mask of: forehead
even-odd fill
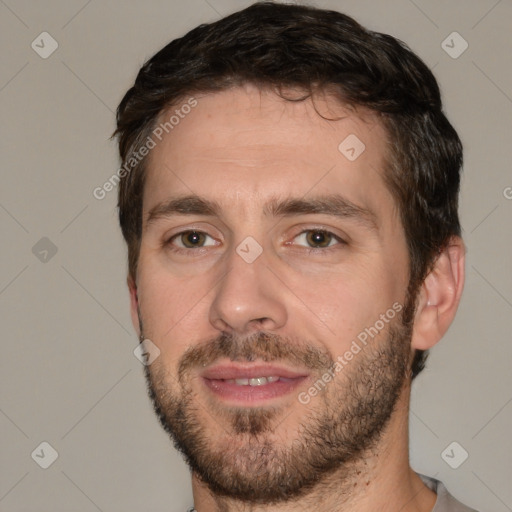
[[[302,197],[308,194],[342,193],[355,203],[364,206],[386,207],[393,208],[393,202],[382,180],[382,176],[387,150],[387,135],[377,116],[368,111],[356,110],[340,104],[334,97],[325,94],[301,101],[289,101],[268,90],[261,90],[249,84],[224,91],[194,96],[198,104],[193,108],[180,110],[179,103],[161,114],[159,122],[164,123],[174,115],[173,124],[156,143],[149,156],[143,205],[145,212],[173,195],[193,194],[214,199],[228,207],[237,206],[244,211],[268,197]],[[293,96],[294,92],[289,90],[285,96]]]

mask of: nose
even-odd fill
[[[284,300],[284,291],[280,282],[267,266],[268,260],[265,256],[265,251],[254,261],[249,263],[242,258],[236,251],[232,250],[225,262],[226,266],[224,275],[215,289],[215,294],[210,309],[210,322],[218,330],[230,333],[243,334],[248,334],[255,330],[266,330],[273,331],[277,330],[286,324],[287,312]]]

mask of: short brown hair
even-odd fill
[[[200,25],[182,37],[172,41],[145,63],[139,72],[134,85],[126,93],[117,110],[117,128],[114,135],[118,136],[120,156],[124,166],[141,147],[153,131],[162,112],[192,94],[221,91],[247,83],[274,90],[283,97],[281,89],[291,87],[306,91],[302,99],[306,99],[318,90],[334,90],[341,103],[368,108],[378,114],[389,136],[389,148],[384,179],[396,202],[404,229],[410,257],[410,278],[408,296],[413,303],[419,287],[432,268],[437,257],[453,236],[460,236],[458,201],[462,148],[458,135],[444,114],[438,84],[428,67],[405,44],[391,36],[368,30],[344,14],[307,6],[278,4],[266,1],[256,3],[247,8],[210,24]],[[118,196],[119,218],[122,232],[128,246],[129,275],[135,279],[142,231],[142,201],[147,157],[137,162],[120,182]],[[423,369],[428,352],[417,350],[412,367],[413,378]],[[412,321],[415,308],[412,303],[404,313],[405,321]]]

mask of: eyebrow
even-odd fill
[[[339,218],[353,220],[372,231],[378,232],[379,228],[376,214],[371,209],[357,205],[339,194],[330,194],[309,198],[288,198],[284,199],[272,198],[264,205],[263,213],[267,216],[277,217],[282,216],[286,217],[311,214],[321,214]],[[220,217],[222,209],[220,203],[195,195],[187,195],[169,199],[156,205],[148,212],[146,226],[162,218],[170,218],[177,215],[195,215],[211,217]]]

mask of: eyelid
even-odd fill
[[[206,233],[197,231],[198,230],[190,230],[192,231],[187,231],[179,233],[170,238],[170,243],[171,243],[176,240],[178,240],[182,243],[181,240],[181,236],[190,232],[197,233],[205,236],[205,238],[210,238],[210,239],[215,241],[215,239],[211,236]],[[200,248],[211,247],[216,245],[218,244],[212,243],[214,244],[209,243],[209,245],[206,240],[203,245],[197,247],[196,250]],[[181,249],[193,249],[193,247],[186,247],[183,244],[178,246]]]
[[[323,230],[308,230],[303,231],[294,237],[293,240],[297,239],[299,237],[303,236],[307,236],[308,233],[313,232],[318,232],[326,234],[331,236],[331,240],[330,240],[328,245],[316,247],[312,247],[306,244],[304,245],[298,245],[307,249],[315,250],[315,249],[324,251],[335,247],[338,245],[344,245],[346,242],[335,234],[331,232]]]
[[[332,228],[325,226],[317,225],[305,227],[301,226],[301,229],[290,238],[293,240],[302,234],[315,231],[325,233],[330,235],[342,245],[348,245],[350,238],[344,234],[340,234]],[[286,245],[291,245],[291,242],[285,242]],[[327,246],[324,250],[333,246]],[[314,247],[309,249],[315,249]],[[322,249],[321,247],[316,249]]]
[[[192,232],[201,234],[217,242],[216,238],[211,235],[205,231],[201,230],[202,229],[187,228],[166,237],[163,242],[164,246],[167,245],[173,245],[173,241],[181,236],[181,235]],[[184,251],[192,250],[196,250],[203,249],[206,247],[211,247],[216,246],[219,244],[217,243],[213,244],[200,246],[194,249],[189,247],[175,246],[179,250],[186,250]]]
[[[188,225],[181,225],[172,229],[167,231],[163,236],[163,243],[167,243],[173,238],[181,234],[189,232],[196,232],[201,233],[215,239],[219,240],[221,237],[216,235],[220,231],[209,223],[200,222],[196,222]]]

